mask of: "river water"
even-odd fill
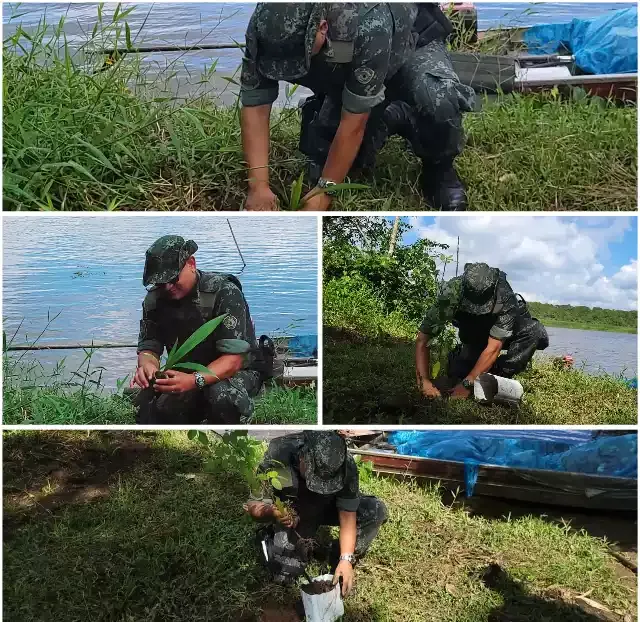
[[[213,3],[181,2],[180,3],[136,4],[134,11],[125,19],[130,24],[134,45],[179,45],[244,43],[244,33],[255,3]],[[154,94],[173,95],[179,98],[205,94],[218,98],[225,104],[233,103],[239,88],[220,77],[236,75],[242,56],[240,49],[210,51],[146,54],[141,58],[147,86],[151,84]],[[574,18],[590,18],[611,10],[628,7],[626,3],[584,3],[580,2],[546,3],[490,3],[477,3],[478,22],[481,30],[497,27],[521,26],[552,22],[567,22]],[[20,22],[26,31],[33,31],[45,13],[48,24],[57,25],[61,17],[66,16],[65,31],[69,45],[77,47],[86,42],[97,20],[97,3],[31,3],[27,4],[3,3],[3,20],[6,38]],[[200,80],[203,69],[211,66],[215,60],[217,77],[210,77],[204,85]],[[103,23],[107,23],[116,7],[116,3],[106,3],[103,13]],[[307,93],[306,89],[299,89],[292,101]],[[286,104],[286,96],[281,88],[280,105]],[[123,4],[124,9],[135,5]]]
[[[41,343],[60,343],[102,341],[137,344],[141,305],[145,292],[142,281],[145,250],[160,236],[173,233],[196,240],[199,248],[195,256],[199,269],[233,273],[240,278],[258,334],[317,334],[317,219],[279,213],[277,217],[229,217],[229,221],[247,265],[244,269],[226,218],[198,215],[109,215],[86,216],[74,214],[57,215],[5,216],[3,235],[3,305],[4,327],[8,338],[18,331],[13,340],[16,344],[34,340],[45,327],[48,318],[60,313],[41,339]],[[104,383],[111,386],[135,365],[135,349],[98,350],[92,363],[105,367]],[[48,368],[66,355],[66,369],[75,369],[85,356],[82,350],[39,352],[37,358]]]
[[[574,357],[576,367],[583,367],[588,373],[597,374],[604,372],[616,375],[621,374],[628,378],[637,376],[637,334],[570,329],[566,328],[547,327],[550,343],[549,347],[541,354],[555,356],[570,355]]]

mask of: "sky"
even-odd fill
[[[456,237],[460,237],[460,272],[466,262],[485,262],[504,271],[513,289],[527,300],[556,304],[566,304],[626,310],[637,310],[637,219],[633,217],[581,217],[481,215],[469,216],[407,217],[404,220],[414,228],[403,236],[403,243],[410,244],[420,237],[450,245],[448,254],[454,256],[454,263],[447,266],[447,278],[455,275]]]

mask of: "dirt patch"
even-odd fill
[[[298,615],[293,607],[284,607],[281,605],[272,605],[264,608],[258,622],[299,622],[302,618]]]
[[[6,538],[15,527],[34,516],[49,514],[66,505],[88,503],[107,497],[110,493],[112,483],[120,475],[146,459],[152,450],[151,446],[133,433],[129,435],[122,431],[119,435],[94,433],[92,437],[78,435],[63,439],[55,435],[47,437],[34,436],[21,445],[16,443],[5,448],[5,461],[4,506],[5,510],[4,531]]]
[[[323,594],[331,592],[334,588],[332,581],[326,580],[320,581],[313,581],[309,583],[301,585],[301,590],[310,595],[316,595]]]

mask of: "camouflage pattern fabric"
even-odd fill
[[[359,480],[357,467],[353,459],[346,451],[343,439],[335,432],[325,431],[306,431],[279,437],[271,441],[260,467],[261,471],[276,470],[283,487],[281,491],[274,491],[281,499],[292,502],[294,507],[310,502],[319,510],[324,507],[332,507],[348,511],[356,511],[359,503]],[[307,472],[304,478],[300,472],[300,458],[304,459]],[[309,487],[309,477],[313,489]]]
[[[196,330],[206,322],[225,313],[226,318],[211,335],[188,354],[187,361],[208,365],[222,355],[216,348],[216,341],[223,339],[244,339],[255,349],[257,345],[249,308],[237,277],[221,273],[197,271],[197,283],[192,292],[180,301],[168,298],[161,288],[150,291],[143,302],[143,317],[141,321],[137,352],[147,351],[155,353],[159,357],[177,342],[179,346]],[[252,398],[258,394],[261,386],[261,376],[259,369],[263,357],[258,350],[245,356],[244,369],[232,377],[199,390],[177,395],[171,394],[160,395],[152,391],[147,399],[141,397],[138,418],[140,423],[197,423],[205,419],[217,423],[248,423],[252,419],[254,407]]]
[[[195,390],[179,394],[160,394],[152,390],[145,390],[142,398],[138,400],[139,407],[136,419],[137,424],[158,425],[195,425],[203,423],[210,424],[250,424],[254,413],[254,402],[252,398],[258,394],[262,384],[259,372],[248,370],[242,370],[232,377],[210,385],[201,390]]]
[[[280,584],[290,584],[294,579],[302,574],[309,560],[304,558],[296,545],[300,537],[314,539],[320,526],[339,526],[339,519],[337,513],[317,514],[317,508],[309,507],[299,514],[300,520],[295,532],[278,524],[273,526],[273,541],[277,548],[278,556],[271,565],[273,581]],[[383,501],[375,496],[363,496],[356,514],[356,538],[354,567],[365,556],[383,524],[388,521],[388,511]],[[334,539],[326,552],[315,552],[315,557],[326,557],[333,573],[338,564],[340,553],[339,541]]]
[[[223,314],[227,314],[226,319],[207,339],[193,349],[188,356],[188,361],[199,363],[206,366],[222,354],[216,350],[215,342],[222,339],[244,339],[254,348],[258,348],[248,305],[242,291],[240,282],[231,274],[198,271],[196,285],[191,293],[180,300],[173,300],[160,288],[149,291],[143,302],[143,315],[140,325],[137,352],[150,351],[160,357],[165,349],[169,351],[177,340],[179,346],[197,329],[208,321]],[[252,353],[246,357],[245,369],[254,369],[257,354]]]
[[[168,283],[176,279],[183,268],[188,258],[192,256],[198,249],[197,244],[192,240],[185,241],[181,236],[169,235],[157,239],[146,252],[146,256],[143,277],[143,283],[145,287],[149,285],[156,285]]]
[[[510,378],[526,369],[536,350],[544,350],[549,344],[549,338],[546,330],[539,320],[528,318],[521,322],[513,336],[503,343],[506,353],[500,355],[490,372],[499,376]],[[473,368],[487,343],[483,344],[463,344],[456,350],[449,355],[448,376],[459,381],[466,377]]]
[[[443,284],[442,290],[436,300],[427,311],[420,327],[421,332],[433,337],[441,333],[447,321],[458,328],[460,341],[464,344],[486,347],[489,336],[503,341],[512,337],[518,323],[523,317],[524,312],[506,278],[506,274],[500,270],[479,263],[465,265],[464,275],[451,279]]]

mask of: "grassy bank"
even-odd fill
[[[545,325],[566,328],[574,328],[584,330],[591,330],[615,332],[637,333],[637,311],[628,311],[580,306],[564,305],[556,305],[534,302],[529,302],[529,307],[533,315],[542,321]]]
[[[523,384],[524,396],[518,408],[479,404],[473,400],[428,400],[418,391],[415,375],[415,342],[420,320],[411,318],[402,310],[408,308],[409,298],[395,302],[401,295],[393,291],[384,299],[379,288],[364,279],[367,263],[363,260],[364,268],[358,269],[359,263],[347,264],[345,270],[350,276],[326,279],[323,284],[324,355],[323,362],[323,421],[327,423],[348,424],[557,424],[565,425],[637,424],[637,390],[631,388],[620,378],[608,375],[589,375],[579,368],[565,369],[548,357],[534,359],[529,367],[515,378]],[[451,342],[431,345],[432,371],[437,377],[445,375],[448,353],[454,345],[455,336]],[[330,253],[331,247],[325,246],[325,266]],[[440,364],[440,370],[435,371],[436,359]]]
[[[624,424],[635,425],[637,421],[637,391],[628,387],[614,377],[589,375],[578,369],[562,370],[547,362],[534,360],[532,367],[516,377],[524,387],[523,402],[517,410],[495,405],[483,406],[471,400],[427,401],[417,390],[415,378],[415,341],[379,337],[372,340],[357,335],[325,329],[323,392],[323,420],[327,423],[352,424],[550,424],[569,425]]]
[[[4,433],[4,617],[10,622],[109,620],[161,620],[282,622],[292,620],[296,589],[273,587],[257,564],[252,544],[254,526],[241,510],[248,491],[232,474],[201,476],[202,458],[196,443],[186,441],[186,433],[40,432]],[[563,620],[574,622],[633,619],[636,612],[634,577],[608,555],[602,540],[553,521],[535,508],[520,518],[471,513],[459,504],[445,505],[438,490],[369,476],[361,478],[362,491],[383,498],[390,516],[367,556],[356,569],[356,595],[345,601],[346,622],[484,622],[488,620],[530,621]],[[585,612],[583,594],[612,614]]]
[[[184,103],[153,96],[153,87],[135,87],[147,78],[132,54],[107,71],[101,71],[103,57],[75,58],[59,34],[52,38],[41,29],[26,41],[21,32],[7,39],[4,45],[4,208],[14,210],[237,210],[243,205],[246,189],[237,107],[221,108],[207,95]],[[635,210],[637,170],[637,110],[634,106],[618,107],[603,100],[576,97],[564,101],[553,95],[530,96],[510,95],[486,103],[482,112],[464,117],[468,143],[457,165],[468,187],[471,210]],[[418,163],[399,139],[392,139],[381,153],[367,190],[347,190],[334,203],[337,210],[425,210],[417,183]],[[291,203],[291,186],[305,166],[296,150],[300,123],[299,111],[293,109],[274,116],[272,123],[271,180],[285,210]],[[123,15],[112,24],[102,24],[89,43],[97,46],[116,31],[123,32]],[[216,76],[211,72],[192,81],[200,86]],[[161,85],[177,67],[168,65],[165,75],[154,80]],[[34,52],[23,55],[21,45]]]
[[[80,424],[135,424],[135,409],[127,397],[89,391],[72,391],[60,386],[54,386],[39,388],[21,388],[15,384],[9,386],[5,384],[3,392],[3,421],[5,425]],[[317,396],[314,388],[291,388],[275,387],[269,389],[265,394],[255,399],[254,424],[314,424],[317,420]]]
[[[610,332],[618,332],[630,334],[637,334],[637,328],[626,326],[615,326],[600,324],[594,324],[590,322],[581,322],[563,321],[552,319],[547,319],[537,316],[544,325],[550,327],[567,328],[571,329]]]

